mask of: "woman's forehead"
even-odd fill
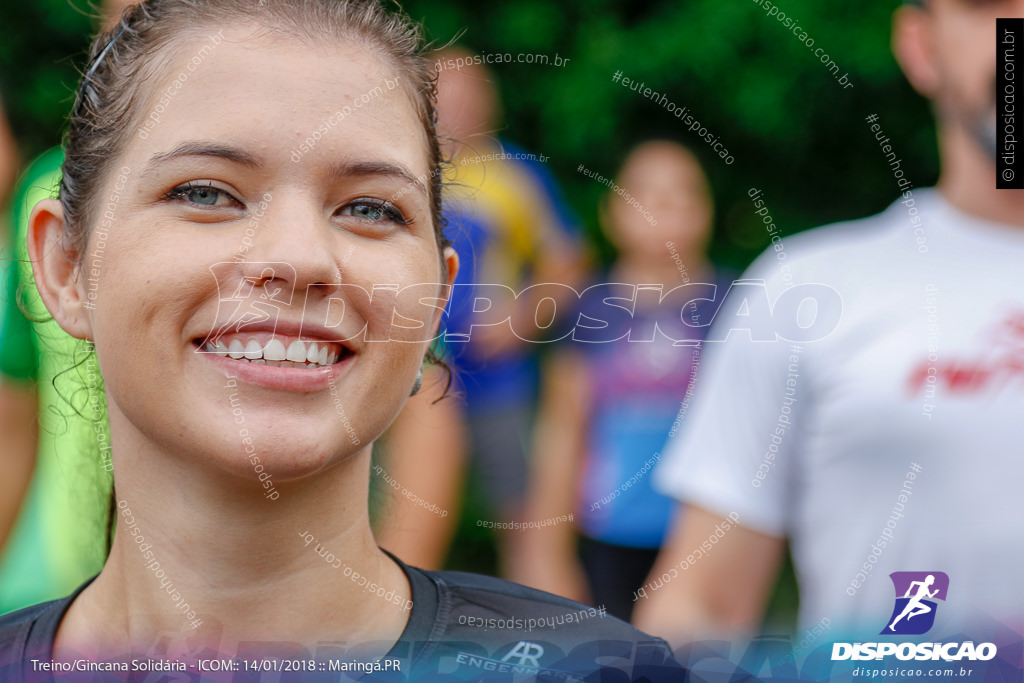
[[[389,153],[403,158],[423,172],[427,163],[425,131],[404,80],[409,76],[356,41],[325,40],[313,46],[309,40],[281,33],[271,33],[251,26],[212,27],[209,33],[194,32],[175,43],[162,68],[149,81],[149,91],[137,113],[141,139],[163,147],[183,139],[234,139],[271,158],[282,151],[288,152],[310,138],[315,142],[310,153],[335,154],[342,148],[349,154],[377,149],[386,144]]]

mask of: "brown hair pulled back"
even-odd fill
[[[96,39],[90,53],[90,63],[78,94],[64,144],[65,158],[59,196],[63,207],[67,229],[66,246],[82,257],[96,216],[99,190],[114,171],[113,166],[141,125],[150,88],[173,57],[173,48],[183,38],[197,38],[216,32],[219,27],[249,22],[311,42],[327,40],[357,42],[393,67],[402,75],[401,83],[416,110],[427,140],[432,218],[439,247],[447,246],[441,210],[442,160],[436,129],[436,74],[431,60],[425,58],[421,30],[402,13],[386,10],[378,0],[147,0],[126,10],[118,24]]]

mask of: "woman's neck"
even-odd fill
[[[612,267],[610,274],[615,280],[630,284],[661,284],[665,293],[683,284],[708,282],[711,272],[710,264],[704,256],[682,255],[677,259],[667,251],[662,258],[652,258],[641,255],[624,255],[618,258]]]
[[[312,655],[319,640],[382,643],[370,656],[382,656],[400,635],[408,619],[412,591],[402,569],[376,546],[367,515],[370,446],[328,470],[295,482],[276,484],[281,496],[269,501],[258,486],[196,468],[190,463],[128,448],[115,448],[115,477],[118,494],[117,527],[111,554],[100,576],[75,600],[58,633],[55,656],[117,656],[148,652],[172,633],[194,653],[196,641],[224,655],[235,655],[241,642],[282,642],[302,644]],[[167,658],[185,657],[183,651],[162,653]]]

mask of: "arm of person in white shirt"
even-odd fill
[[[703,639],[749,635],[758,628],[784,552],[784,539],[762,533],[732,522],[727,518],[699,507],[686,505],[682,508],[666,544],[662,548],[647,583],[646,598],[640,597],[634,609],[634,625],[644,631],[663,638],[674,646]],[[713,551],[692,562],[687,560],[721,527],[731,525],[714,547]],[[664,580],[667,573],[669,579],[656,590],[651,590],[651,581]]]

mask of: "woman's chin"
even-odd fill
[[[282,443],[269,439],[262,439],[258,435],[249,437],[252,442],[216,455],[206,462],[222,472],[240,480],[249,481],[263,492],[274,486],[304,479],[356,457],[363,451],[363,446],[332,438],[318,439],[312,436],[298,437]],[[335,444],[335,448],[328,448],[325,444]]]

